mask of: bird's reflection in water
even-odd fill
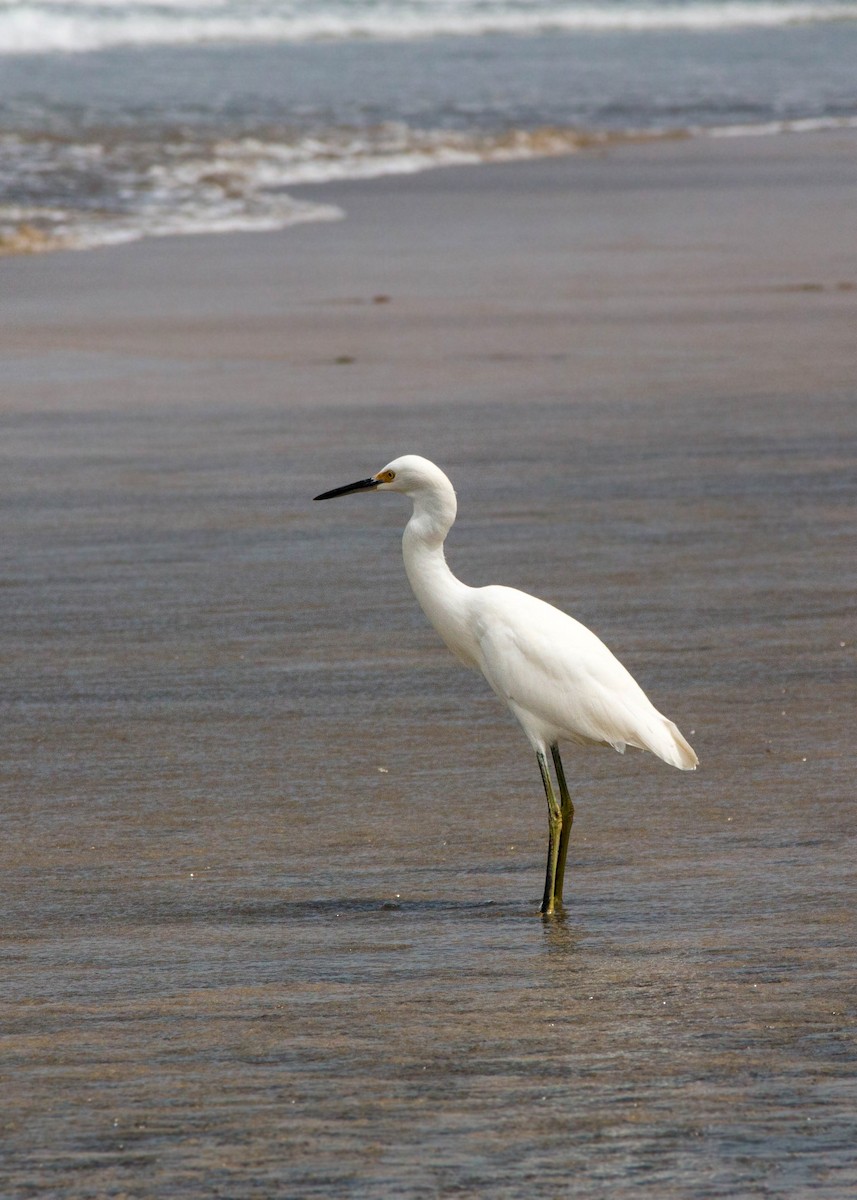
[[[582,933],[579,927],[571,922],[568,913],[564,908],[552,914],[542,914],[542,922],[544,938],[544,947],[551,955],[571,955],[577,951],[582,937]]]

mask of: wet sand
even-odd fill
[[[844,1197],[857,1186],[853,769],[857,264],[853,207],[857,137],[835,134],[629,146],[606,154],[306,190],[345,209],[344,221],[261,236],[162,240],[109,250],[0,261],[4,693],[1,1194],[11,1197],[604,1197]],[[481,680],[455,665],[411,599],[398,555],[405,501],[373,495],[312,506],[315,492],[361,476],[406,450],[437,458],[456,482],[461,507],[448,558],[465,581],[519,585],[567,608],[601,634],[698,749],[702,766],[690,777],[641,754],[567,750],[566,767],[577,805],[564,920],[538,918],[547,823],[537,770],[524,739]]]

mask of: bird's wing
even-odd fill
[[[550,742],[558,738],[608,745],[622,752],[628,744],[652,751],[673,762],[672,735],[664,727],[676,728],[654,708],[636,681],[594,633],[568,615],[546,603],[514,589],[493,587],[480,589],[475,602],[474,630],[481,653],[480,667],[494,690],[508,703],[533,742]]]

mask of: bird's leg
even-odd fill
[[[555,911],[557,891],[556,887],[557,867],[560,846],[562,826],[562,814],[560,806],[556,799],[546,759],[544,754],[541,750],[536,752],[548,805],[549,815],[549,838],[545,886],[541,910],[542,914],[551,915]]]
[[[574,806],[569,793],[562,763],[559,752],[558,745],[554,744],[551,748],[552,756],[560,792],[561,802],[561,830],[559,842],[557,866],[554,887],[554,901],[557,906],[562,904],[563,887],[565,870],[569,841],[574,815]]]

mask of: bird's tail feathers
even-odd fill
[[[670,765],[682,770],[695,770],[698,764],[698,757],[691,746],[674,723],[657,712],[656,718],[646,725],[644,729],[637,727],[635,738],[629,738],[627,743],[649,751]]]
[[[663,718],[663,737],[658,746],[653,746],[652,750],[667,763],[683,770],[695,770],[698,764],[698,758],[694,750],[675,724],[667,718]]]

